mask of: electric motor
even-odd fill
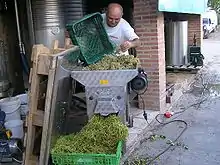
[[[139,68],[138,70],[138,74],[131,82],[131,89],[135,91],[139,91],[144,89],[146,88],[148,84],[147,75],[142,68]]]

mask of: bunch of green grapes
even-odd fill
[[[139,63],[139,59],[131,55],[122,55],[118,56],[114,55],[105,55],[103,59],[98,62],[94,64],[92,64],[84,68],[83,70],[114,70],[131,69],[135,69],[140,62]]]
[[[76,134],[72,134],[58,138],[52,150],[52,154],[55,153],[59,154],[68,153],[99,153],[112,154],[116,152],[118,142],[122,140],[123,141],[127,138],[128,134],[128,130],[127,126],[122,123],[119,117],[115,115],[111,115],[107,117],[103,117],[98,115],[94,115],[93,117],[87,124],[80,132]]]

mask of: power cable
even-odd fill
[[[163,114],[158,114],[155,118],[158,123],[164,126],[175,122],[182,123],[184,123],[185,127],[184,128],[174,141],[172,141],[172,142],[168,147],[153,158],[145,165],[150,165],[152,163],[158,158],[170,149],[173,145],[173,143],[175,143],[182,135],[186,130],[188,126],[187,122],[186,121],[177,119],[169,121],[170,122],[165,122],[165,123],[160,121],[160,120],[157,118]],[[179,113],[181,113],[180,111]]]
[[[159,114],[155,117],[155,119],[158,123],[161,124],[162,126],[168,125],[168,124],[174,123],[174,122],[183,123],[185,126],[182,131],[180,133],[174,141],[172,141],[172,143],[167,148],[154,157],[151,160],[146,163],[146,165],[149,165],[152,164],[158,158],[166,152],[173,146],[173,143],[175,143],[182,135],[185,132],[188,126],[187,122],[183,120],[180,120],[180,119],[175,119],[168,122],[162,122],[158,119],[159,116],[164,116],[164,114]],[[207,100],[207,98],[206,98],[198,102],[198,103],[194,103],[194,104],[192,104],[183,109],[184,109],[176,112],[174,112],[174,114],[173,115],[177,115],[175,118],[179,117],[180,115],[190,108],[194,106],[202,104],[203,102]],[[206,89],[204,85],[204,89]],[[177,115],[178,113],[179,115]]]
[[[12,157],[13,160],[17,163],[22,164],[24,162],[16,159],[17,158]]]
[[[149,123],[147,114],[145,110],[145,103],[143,98],[142,95],[138,95],[141,99],[142,100],[143,112],[143,116],[146,121],[148,124],[149,125],[151,124]]]

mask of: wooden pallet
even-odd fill
[[[32,51],[32,55],[31,59],[33,63],[29,79],[29,83],[32,85],[29,91],[29,113],[27,117],[26,123],[27,131],[25,134],[25,138],[24,142],[25,150],[23,161],[23,164],[28,165],[46,165],[49,157],[49,150],[47,146],[50,141],[48,141],[51,131],[51,122],[50,124],[51,118],[51,110],[53,106],[54,97],[56,89],[54,82],[56,72],[58,56],[63,55],[68,51],[72,47],[71,43],[68,38],[65,43],[65,48],[58,48],[58,41],[55,40],[53,49],[49,49],[42,45],[34,45]],[[41,147],[38,150],[40,155],[36,156],[35,157],[34,150],[36,150],[36,146]],[[40,143],[38,145],[34,146],[36,139],[40,139]]]
[[[168,72],[172,72],[179,73],[177,72],[192,73],[197,73],[202,67],[203,66],[198,66],[196,67],[192,65],[169,65],[171,66],[166,66],[166,71]]]

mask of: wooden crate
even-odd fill
[[[54,84],[55,77],[57,65],[58,56],[63,55],[69,51],[73,51],[74,49],[78,49],[78,47],[74,47],[69,43],[71,43],[68,38],[65,43],[65,48],[58,48],[58,41],[55,41],[53,49],[49,49],[42,45],[34,45],[32,51],[32,55],[31,59],[33,63],[32,66],[30,75],[29,80],[31,87],[29,91],[29,113],[27,117],[26,124],[27,130],[24,141],[25,151],[23,160],[23,164],[28,165],[46,165],[49,157],[49,149],[48,144],[50,144],[50,138],[49,138],[51,130],[51,109],[53,109],[53,104],[54,98],[56,94],[56,84]],[[34,146],[36,139],[40,139],[40,143],[38,147],[40,146],[39,151],[40,156],[34,156],[34,150],[37,148]]]

